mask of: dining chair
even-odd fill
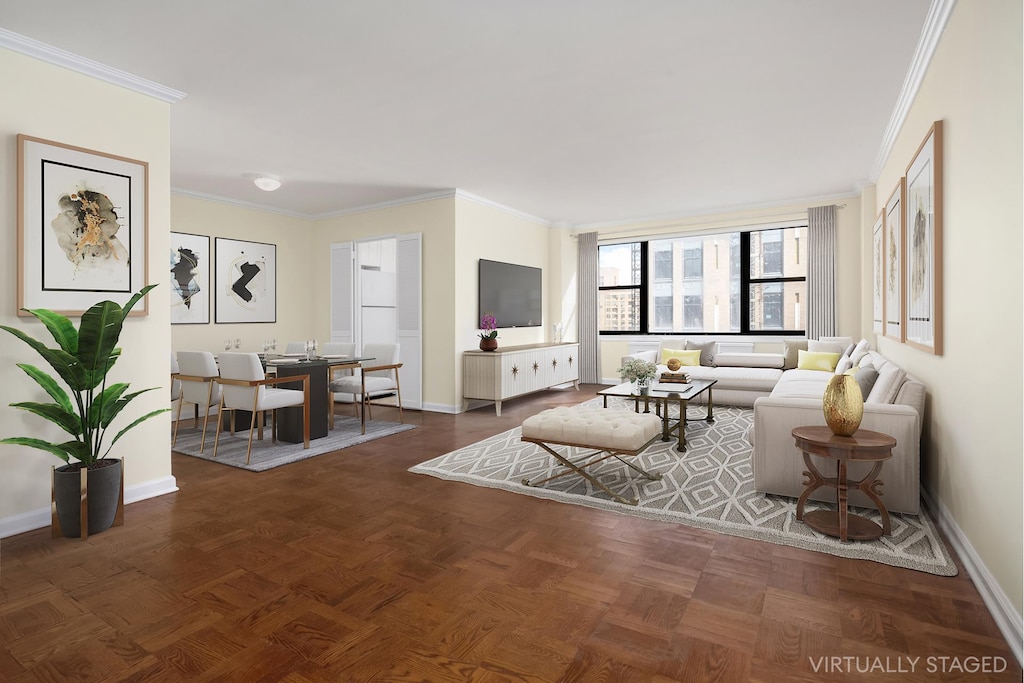
[[[170,353],[170,363],[171,367],[170,371],[171,379],[171,401],[172,403],[180,398],[181,390],[181,384],[177,377],[180,371],[176,355],[172,350]]]
[[[368,415],[372,420],[371,399],[392,395],[396,395],[400,414],[400,423],[404,420],[400,388],[399,371],[403,364],[399,360],[400,343],[370,343],[363,346],[360,356],[373,358],[353,375],[337,378],[330,382],[329,389],[333,393],[347,393],[359,398],[360,410],[366,410]],[[334,401],[330,402],[331,412],[331,423],[333,426]],[[365,435],[365,420],[361,431]]]
[[[277,409],[301,405],[303,412],[304,448],[308,449],[310,441],[310,419],[309,374],[283,377],[267,377],[257,353],[223,353],[219,356],[220,372],[219,383],[222,387],[220,413],[231,410],[231,432],[234,434],[235,410],[251,411],[252,417],[250,422],[246,464],[250,462],[253,432],[258,422],[259,436],[262,440],[265,411],[272,411],[272,441],[276,443],[277,429]],[[277,388],[272,385],[285,382],[296,382],[302,380],[303,390]],[[218,419],[213,457],[216,457],[222,420]]]
[[[356,344],[349,342],[325,342],[322,351],[322,357],[331,360],[342,360],[344,356],[351,358],[355,356]],[[327,379],[328,384],[341,376],[351,376],[354,370],[350,367],[329,367]],[[328,386],[328,403],[331,408],[329,412],[330,416],[330,429],[334,428],[334,417],[333,404],[338,398]],[[347,401],[355,401],[354,396],[348,395]]]
[[[175,445],[183,404],[190,403],[194,405],[194,426],[198,427],[199,407],[204,406],[204,419],[201,437],[200,454],[204,451],[210,408],[220,403],[221,389],[216,383],[218,376],[217,362],[210,351],[178,351],[177,360],[180,371],[178,377],[181,384],[181,393],[171,446]]]
[[[288,342],[284,353],[289,354],[297,354],[306,352],[306,341],[294,341],[292,342]]]

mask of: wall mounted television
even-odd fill
[[[542,325],[542,272],[540,268],[479,259],[479,319],[487,314],[494,315],[498,328],[523,327],[533,327]]]

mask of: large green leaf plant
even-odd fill
[[[15,437],[0,439],[0,443],[26,446],[49,452],[67,463],[76,458],[85,467],[89,467],[107,455],[112,447],[124,434],[144,421],[170,409],[166,408],[153,411],[137,419],[120,431],[105,445],[108,427],[127,405],[138,396],[157,387],[129,393],[127,383],[107,384],[107,375],[121,354],[121,349],[116,346],[126,317],[134,307],[156,284],[145,287],[131,298],[123,307],[112,301],[102,301],[89,308],[81,317],[80,327],[77,331],[69,318],[47,309],[24,309],[43,323],[57,343],[57,347],[49,347],[19,329],[0,325],[2,329],[19,338],[38,352],[49,364],[70,390],[70,395],[53,376],[33,365],[20,362],[18,366],[41,386],[52,399],[53,403],[19,402],[10,405],[46,418],[74,438],[58,443],[31,437]]]

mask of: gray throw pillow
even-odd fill
[[[686,350],[700,350],[700,365],[707,367],[714,367],[714,358],[717,347],[717,342],[712,341],[703,343],[698,343],[691,341],[686,341]]]
[[[853,377],[861,389],[862,397],[866,400],[870,393],[879,375],[878,371],[871,367],[860,367]]]
[[[799,350],[808,351],[808,340],[804,339],[802,340],[786,340],[784,343],[784,364],[783,369],[792,369],[797,368],[799,356]]]

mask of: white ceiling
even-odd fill
[[[127,0],[0,0],[0,27],[188,94],[171,107],[171,182],[174,189],[311,217],[456,188],[557,224],[586,225],[848,195],[869,178],[925,25],[930,0],[429,0],[349,1],[181,0],[156,3]],[[244,176],[253,172],[278,176],[285,184],[273,194],[259,191]]]

